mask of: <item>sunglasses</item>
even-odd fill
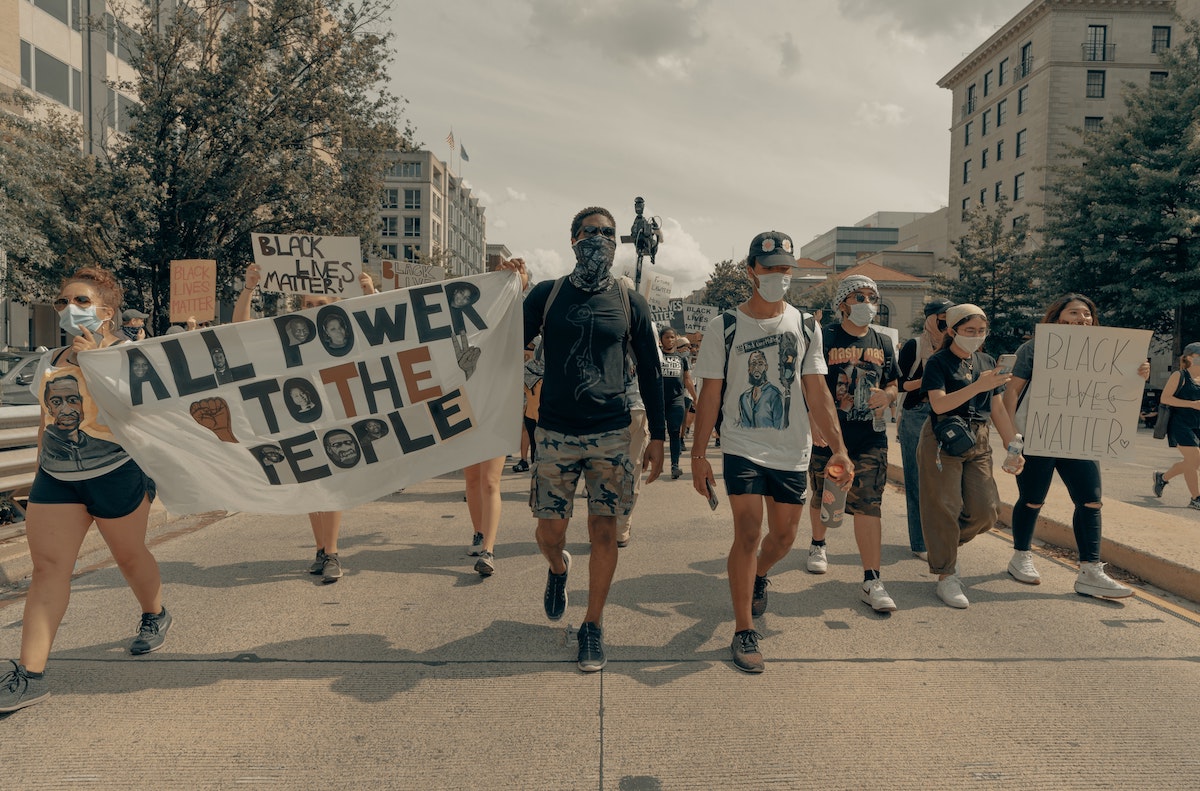
[[[61,297],[53,301],[52,305],[56,311],[62,311],[72,302],[77,305],[85,308],[92,304],[92,300],[89,296],[79,295],[69,300]]]
[[[847,297],[847,301],[853,300],[853,301],[858,303],[869,302],[876,305],[879,301],[879,296],[867,295],[856,293]]]
[[[608,238],[614,238],[617,230],[613,227],[603,227],[591,225],[585,225],[580,228],[580,237],[592,237],[598,235],[602,235]]]

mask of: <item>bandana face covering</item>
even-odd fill
[[[577,261],[575,269],[568,277],[571,283],[579,289],[590,292],[597,292],[605,290],[612,284],[611,269],[615,255],[616,245],[615,240],[598,235],[576,241],[574,248]]]

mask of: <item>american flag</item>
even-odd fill
[[[455,146],[455,140],[452,129],[446,138],[446,142],[449,148],[453,150]]]

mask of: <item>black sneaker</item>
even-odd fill
[[[736,667],[744,672],[755,674],[764,672],[764,663],[758,644],[759,634],[753,630],[743,630],[735,633],[731,646],[732,660]]]
[[[342,578],[343,572],[338,554],[325,554],[322,572],[322,582],[325,584],[331,584]]]
[[[1200,510],[1200,497],[1195,497],[1190,500],[1188,507],[1191,509]]]
[[[530,468],[528,461],[522,458],[518,463],[514,464],[511,468],[512,472],[517,473],[527,472]]]
[[[752,603],[752,616],[757,617],[762,616],[765,612],[767,605],[768,598],[766,589],[770,582],[766,576],[759,576],[755,575]]]
[[[159,614],[142,613],[138,634],[130,644],[130,653],[136,655],[141,655],[155,651],[162,647],[166,634],[170,627],[173,619],[164,607]]]
[[[23,666],[9,659],[12,669],[0,676],[0,713],[12,712],[41,701],[50,695],[44,673],[32,674]]]
[[[316,552],[315,558],[309,569],[309,573],[314,575],[321,574],[323,570],[325,555],[323,548],[319,548]]]
[[[606,664],[606,658],[602,642],[602,630],[597,624],[590,622],[585,622],[580,627],[577,638],[579,647],[577,665],[582,672],[595,672],[603,669]]]
[[[547,581],[544,596],[544,608],[547,618],[552,621],[557,621],[561,619],[567,605],[567,598],[566,585],[571,563],[571,556],[565,549],[562,553],[566,568],[563,574],[555,574],[548,569]]]
[[[679,478],[682,476],[682,472],[681,468],[677,466],[673,466],[671,470],[671,479],[674,480]]]
[[[478,556],[483,550],[483,534],[480,532],[474,532],[472,540],[467,552],[468,556]]]
[[[1153,472],[1153,492],[1156,497],[1161,498],[1165,487],[1169,482],[1165,480],[1163,472],[1158,471]]]
[[[484,551],[480,553],[473,569],[482,577],[489,577],[495,572],[494,558],[494,554],[488,551]]]

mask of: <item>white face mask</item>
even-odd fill
[[[877,314],[877,306],[870,303],[856,303],[850,306],[849,320],[857,326],[864,327],[868,326]]]
[[[754,287],[761,298],[768,302],[774,303],[783,300],[790,285],[791,274],[767,274],[757,275],[757,282]]]
[[[953,343],[959,346],[959,348],[968,353],[974,353],[981,347],[986,339],[986,336],[972,337],[966,337],[956,334],[953,339]]]

